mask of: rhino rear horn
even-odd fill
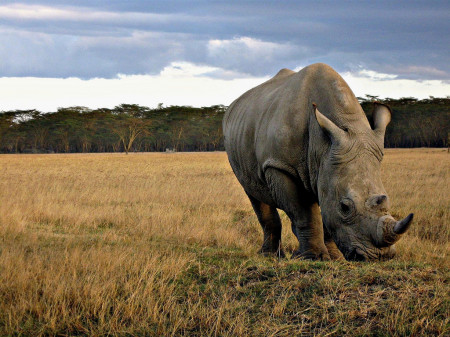
[[[391,110],[388,106],[381,103],[375,102],[374,105],[374,110],[372,116],[374,127],[374,132],[379,135],[382,139],[384,139],[385,131],[388,124],[390,123],[391,119]]]
[[[313,102],[313,106],[316,119],[318,123],[322,130],[330,136],[332,142],[334,143],[343,142],[346,137],[346,132],[340,128],[334,123],[320,112],[317,108],[316,104],[314,103]]]

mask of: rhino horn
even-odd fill
[[[317,108],[317,104],[313,103],[313,106],[316,119],[321,128],[329,135],[333,143],[342,142],[346,137],[346,132],[340,128],[334,123],[320,112]]]
[[[384,139],[385,131],[388,124],[390,123],[391,119],[391,110],[388,106],[381,103],[375,102],[374,105],[374,110],[372,115],[374,127],[374,132],[379,135],[382,139]]]
[[[391,245],[398,241],[403,233],[405,233],[410,226],[412,222],[413,218],[413,212],[406,217],[402,220],[398,221],[394,221],[391,217],[389,217],[382,221],[382,229],[380,234],[381,238],[378,240],[384,245]]]
[[[394,233],[398,234],[402,234],[406,232],[406,231],[410,226],[412,222],[414,214],[412,213],[402,220],[397,222],[394,227],[393,229]]]

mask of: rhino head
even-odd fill
[[[344,129],[339,127],[329,119],[319,112],[314,104],[314,110],[317,121],[331,143],[320,165],[317,183],[317,189],[325,231],[331,236],[347,260],[362,260],[387,259],[392,258],[395,254],[394,244],[409,227],[413,218],[413,214],[409,214],[405,219],[397,221],[389,214],[389,199],[381,181],[380,168],[383,155],[385,130],[391,118],[391,111],[386,105],[376,104],[373,115],[373,129],[366,119],[356,127],[355,126]]]

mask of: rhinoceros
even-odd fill
[[[291,222],[292,230],[299,242],[299,247],[292,256],[310,259],[342,259],[363,261],[392,258],[395,253],[394,244],[409,227],[413,218],[413,213],[398,222],[389,214],[389,201],[380,176],[380,167],[383,156],[385,130],[391,119],[391,109],[382,103],[374,103],[373,120],[371,125],[354,94],[340,75],[327,64],[318,63],[307,66],[298,72],[282,68],[274,77],[240,96],[228,108],[223,119],[224,144],[232,170],[249,198],[263,230],[264,238],[260,253],[284,255],[281,244],[281,232],[282,226],[277,209],[284,210]]]

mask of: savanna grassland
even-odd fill
[[[262,242],[262,232],[249,202],[230,169],[225,153],[188,153],[0,155],[0,335],[23,336],[55,335],[198,336],[442,336],[450,334],[449,238],[450,234],[450,156],[445,149],[398,149],[386,151],[383,167],[383,181],[390,197],[393,216],[402,217],[415,212],[414,225],[398,244],[398,255],[394,260],[382,262],[321,262],[263,257],[256,254]],[[286,216],[282,214],[285,252],[291,252],[297,247]]]

